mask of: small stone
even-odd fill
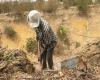
[[[63,74],[60,70],[59,75],[62,76],[63,76]]]

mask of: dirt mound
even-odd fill
[[[72,68],[70,69],[65,68],[60,70],[49,70],[37,71],[36,72],[34,67],[27,58],[25,52],[24,52],[20,50],[8,50],[5,48],[0,48],[0,80],[100,80],[100,39],[99,39],[89,42],[83,46],[79,48],[77,49],[79,50],[74,51],[74,54],[78,54],[79,60],[78,65],[73,69]],[[70,64],[74,64],[72,60],[72,63],[68,63]]]
[[[11,77],[11,75],[15,73],[21,71],[19,72],[29,73],[27,74],[32,74],[35,70],[35,69],[32,63],[30,63],[30,62],[27,58],[25,52],[24,52],[20,50],[8,50],[5,48],[1,48],[0,51],[0,77],[3,78],[4,77],[5,78],[9,77],[7,78]]]
[[[78,52],[85,56],[87,57],[90,56],[97,54],[100,54],[100,39],[97,39],[90,41],[81,48],[81,52]]]
[[[77,54],[85,57],[89,63],[90,63],[95,66],[99,66],[100,68],[100,37],[99,39],[91,40],[93,41],[88,41],[86,44],[72,52],[75,54]]]
[[[92,78],[94,76],[96,76],[97,77],[97,75],[100,80],[100,38],[94,40],[90,41],[89,41],[81,47],[71,52],[74,54],[80,56],[83,61],[85,62],[86,66],[86,71],[85,69],[86,73],[88,73],[93,75],[93,76],[92,75],[90,80],[92,80]],[[79,65],[77,68],[78,70]],[[91,72],[88,71],[92,70],[91,71]],[[92,74],[93,72],[94,74],[95,75]],[[95,79],[97,80],[99,79]]]
[[[69,63],[72,67],[74,64],[79,64],[74,68],[70,68],[72,69],[65,68],[60,70],[54,71],[55,70],[51,71],[53,70],[47,71],[49,70],[39,72],[35,72],[33,75],[33,80],[100,80],[100,65],[99,67],[100,61],[100,39],[98,39],[91,41],[87,42],[84,46],[81,47],[76,49],[76,51],[73,51],[73,55],[74,53],[77,57],[78,54],[79,59],[78,63],[74,62],[76,59],[71,58],[71,59],[69,58],[68,60],[74,60],[72,61],[68,61],[68,65]]]

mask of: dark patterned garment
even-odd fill
[[[39,28],[38,26],[36,29],[37,39],[40,43],[41,47],[45,47],[53,42],[56,42],[57,41],[56,36],[49,25],[48,24],[45,20],[41,19],[40,22]]]
[[[56,36],[48,24],[45,20],[41,19],[40,21],[40,25],[35,29],[36,31],[37,37],[37,41],[38,39],[41,48],[40,49],[40,56],[39,60],[42,65],[42,69],[43,69],[47,68],[47,64],[48,63],[48,67],[49,69],[53,69],[53,52],[57,42]],[[46,60],[47,62],[46,64]]]

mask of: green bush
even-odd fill
[[[27,52],[34,52],[35,51],[37,47],[37,43],[36,40],[33,39],[33,38],[29,38],[27,39],[26,48]]]
[[[17,36],[17,34],[15,30],[11,27],[9,26],[10,27],[6,26],[4,30],[5,35],[10,38],[13,39]]]
[[[58,28],[57,33],[59,40],[63,42],[63,44],[67,44],[65,45],[70,46],[70,43],[69,32],[68,28],[66,28],[62,25]]]
[[[68,29],[67,29],[62,25],[58,28],[57,33],[57,34],[60,40],[65,40],[65,39],[67,35]]]

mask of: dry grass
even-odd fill
[[[59,5],[59,4],[58,0],[49,0],[49,1],[45,3],[45,6],[44,11],[51,13],[51,12],[55,12]]]
[[[6,35],[3,35],[1,40],[2,40],[4,46],[8,46],[9,49],[17,49],[15,48],[20,49],[21,49],[25,50],[25,46],[27,39],[28,38],[32,38],[36,36],[35,35],[34,31],[29,28],[29,26],[24,23],[16,23],[18,24],[14,23],[9,24],[13,27],[16,32],[18,37],[17,38],[15,41],[13,41],[5,36]],[[1,28],[3,29],[5,27],[1,26],[0,27]],[[35,39],[36,38],[34,38],[34,39]]]

